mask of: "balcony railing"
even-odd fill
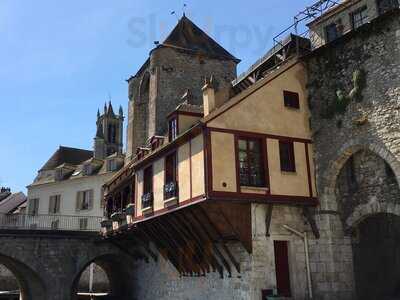
[[[142,208],[148,208],[153,206],[153,193],[151,192],[147,193],[142,195]]]
[[[178,186],[177,182],[170,182],[164,185],[164,200],[166,200],[177,197],[178,195]]]
[[[41,215],[19,214],[0,214],[0,229],[19,230],[41,230],[74,231],[81,231],[94,232],[100,230],[100,223],[103,217],[87,216],[75,216],[53,215]]]

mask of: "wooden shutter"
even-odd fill
[[[53,214],[55,210],[54,211],[55,207],[55,200],[56,196],[50,196],[49,203],[49,214]]]
[[[31,215],[33,215],[35,211],[35,200],[37,199],[30,199],[29,204],[28,213]]]
[[[93,202],[94,195],[93,190],[89,190],[87,191],[89,198],[88,208],[89,210],[93,208],[93,204],[94,200]]]
[[[82,192],[80,191],[78,191],[76,197],[76,211],[80,211],[81,210],[82,198]]]
[[[60,209],[61,195],[57,195],[56,197],[55,206],[55,211],[56,213],[60,213]]]

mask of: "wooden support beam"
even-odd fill
[[[160,237],[164,238],[165,244],[169,245],[168,246],[167,249],[169,253],[174,253],[178,256],[178,260],[179,262],[188,274],[192,274],[192,273],[197,271],[196,267],[192,264],[192,263],[186,256],[186,255],[182,249],[181,245],[179,245],[175,239],[163,225],[159,223],[159,220],[155,219],[153,219],[151,223],[156,229]]]
[[[209,231],[204,227],[202,222],[201,221],[192,210],[193,209],[189,207],[187,210],[191,217],[192,223],[202,232],[206,235],[208,240],[212,243],[212,246],[214,251],[217,255],[228,272],[230,277],[232,276],[231,268],[228,262],[219,249],[216,244],[215,241]]]
[[[150,225],[152,224],[146,223],[148,224],[142,224],[143,228],[146,232],[151,238],[151,239],[156,246],[163,257],[167,260],[171,262],[171,263],[181,275],[185,274],[187,272],[186,271],[180,263],[179,259],[176,255],[176,253],[170,253],[168,250],[169,247],[164,240],[159,237],[157,231],[154,231],[154,228]]]
[[[212,250],[210,249],[215,247],[212,240],[208,239],[207,235],[196,226],[193,224],[195,223],[190,219],[186,216],[186,214],[181,213],[183,214],[178,215],[182,221],[186,224],[191,231],[194,237],[199,238],[202,244],[209,247],[205,249],[204,253],[210,257],[212,261],[213,271],[217,270],[222,278],[223,276],[223,268],[222,266],[213,254]]]
[[[130,236],[136,244],[140,245],[148,254],[148,255],[152,257],[155,262],[156,262],[158,258],[156,253],[155,253],[151,250],[149,245],[148,242],[142,239],[139,234],[136,234],[130,233]]]
[[[320,235],[318,227],[316,223],[314,215],[311,211],[311,208],[307,207],[304,207],[303,210],[303,214],[307,221],[310,225],[313,233],[316,239],[320,239]]]
[[[160,227],[162,231],[164,231],[166,235],[174,246],[175,247],[175,251],[178,251],[183,260],[188,264],[188,268],[193,272],[199,274],[204,273],[204,271],[201,267],[200,264],[195,263],[192,258],[190,254],[184,249],[182,248],[187,245],[186,244],[182,238],[181,239],[180,233],[176,231],[168,225],[165,221],[165,215],[157,220],[154,220],[156,224]],[[156,223],[159,222],[158,224]]]
[[[194,238],[187,234],[187,233],[183,227],[183,225],[178,223],[174,221],[172,215],[170,216],[166,216],[165,221],[169,227],[178,232],[180,236],[183,240],[186,245],[186,246],[193,255],[193,257],[199,265],[203,271],[203,276],[207,272],[209,272],[209,266],[202,258],[201,252],[198,247]]]
[[[270,227],[272,218],[273,206],[272,204],[271,204],[267,206],[266,216],[265,220],[266,232],[266,236],[269,237],[270,235]]]
[[[235,267],[238,273],[240,273],[240,263],[236,260],[234,256],[229,249],[223,239],[222,235],[204,210],[200,205],[197,209],[193,208],[193,210],[197,210],[207,221],[207,222],[210,226],[211,229],[217,237],[222,242],[222,246],[225,252],[228,256],[232,263]],[[239,240],[240,240],[239,236],[236,232],[233,226],[226,217],[222,210],[219,211],[227,223],[232,229],[235,233]]]

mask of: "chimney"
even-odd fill
[[[226,96],[222,89],[221,92],[218,88],[218,84],[213,75],[208,79],[206,77],[205,84],[202,89],[203,93],[203,102],[204,116],[206,116],[216,109],[217,108],[221,106],[225,101]]]

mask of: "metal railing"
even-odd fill
[[[164,200],[171,199],[169,198],[177,197],[178,195],[178,186],[177,182],[170,182],[164,185]]]
[[[12,214],[0,214],[0,229],[19,230],[40,230],[73,231],[81,231],[94,232],[100,230],[100,223],[103,217],[87,216],[79,216],[49,215]]]
[[[152,206],[153,206],[153,194],[152,192],[148,192],[148,193],[142,195],[142,208],[148,208]]]

